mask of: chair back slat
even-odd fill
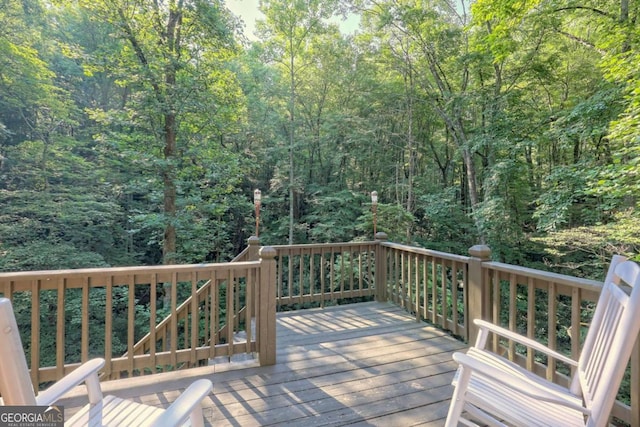
[[[617,389],[622,379],[640,329],[640,318],[637,314],[640,307],[640,267],[634,262],[626,261],[621,257],[614,257],[606,279],[586,338],[584,347],[579,360],[577,374],[581,392],[586,407],[593,411],[587,425],[604,425],[617,396],[611,392],[612,388]]]
[[[5,405],[36,405],[35,395],[33,389],[21,341],[19,332],[10,300],[6,298],[0,298],[0,394]]]
[[[618,330],[622,316],[624,312],[624,303],[616,299],[609,297],[607,303],[605,313],[603,317],[601,327],[594,331],[595,339],[593,348],[590,356],[583,371],[584,383],[584,390],[586,400],[591,400],[592,396],[595,392],[594,388],[599,384],[606,367],[607,360],[607,356],[613,345],[615,334],[610,332]],[[611,291],[616,291],[614,287]]]

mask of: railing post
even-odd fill
[[[248,240],[248,251],[247,255],[248,257],[248,261],[255,261],[259,260],[260,239],[256,236],[251,236]]]
[[[488,283],[485,283],[482,266],[482,263],[491,259],[491,249],[485,245],[474,245],[469,250],[470,258],[469,263],[467,296],[468,306],[467,315],[464,320],[467,324],[467,342],[474,343],[478,334],[478,329],[472,321],[477,318],[482,319],[487,319],[487,314],[490,309],[490,295],[489,291],[490,287]]]
[[[376,246],[375,263],[375,299],[379,302],[387,302],[387,265],[386,248],[381,243],[387,241],[388,235],[383,232],[377,232],[375,235]]]
[[[258,332],[259,360],[261,366],[276,364],[276,260],[275,262],[276,250],[272,247],[266,246],[259,249],[260,263],[260,281],[259,322]]]

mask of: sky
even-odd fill
[[[259,0],[226,0],[225,3],[228,9],[237,16],[241,17],[245,24],[245,36],[251,40],[255,40],[256,38],[254,34],[255,30],[255,23],[256,19],[264,19],[264,15],[258,10],[258,6]],[[338,23],[342,32],[345,34],[351,34],[359,28],[359,16],[354,15],[350,15],[347,20],[335,19]]]
[[[250,39],[255,39],[254,33],[255,29],[255,23],[256,19],[264,19],[264,15],[258,10],[258,6],[259,0],[226,0],[225,2],[228,9],[236,15],[242,18],[245,24],[245,35]]]

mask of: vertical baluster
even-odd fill
[[[572,288],[571,317],[571,355],[574,360],[578,360],[582,344],[581,341],[581,323],[582,301],[582,293],[580,288],[574,287],[576,288]],[[575,367],[571,367],[571,373],[574,374],[576,370]]]
[[[108,379],[114,379],[119,377],[119,373],[113,371],[112,359],[113,355],[112,344],[113,318],[113,291],[114,279],[112,275],[106,277],[105,302],[105,373]]]
[[[319,255],[320,257],[319,263],[320,261],[320,287],[323,294],[326,294],[327,289],[326,288],[326,263],[325,252],[322,248]],[[333,290],[330,286],[329,291],[329,299],[333,299]],[[322,300],[321,306],[324,307],[325,303],[325,297]]]
[[[82,281],[81,313],[81,362],[87,362],[89,355],[88,349],[89,345],[89,302],[90,278],[85,276]]]
[[[61,277],[57,279],[57,287],[56,328],[56,374],[57,378],[61,378],[64,376],[65,354],[65,328],[66,324],[65,319],[65,309],[66,304],[65,300],[66,282],[66,278]]]
[[[177,360],[178,338],[178,325],[177,302],[177,291],[178,281],[176,272],[172,272],[170,286],[170,313],[171,315],[170,330],[168,338],[170,350],[170,362],[174,369],[177,369],[178,364]]]
[[[440,260],[441,269],[440,274],[441,278],[441,282],[442,314],[441,312],[442,319],[440,325],[446,328],[446,323],[448,315],[448,291],[447,268],[446,261],[443,259]]]
[[[426,320],[428,319],[429,303],[429,270],[428,257],[424,255],[421,256],[422,276],[422,305],[423,303],[422,312],[422,319]]]
[[[254,314],[253,313],[253,296],[255,284],[255,279],[256,271],[254,267],[249,269],[245,270],[245,317],[244,315],[245,323],[246,340],[244,353],[251,353],[251,343],[253,339],[252,323]]]
[[[150,315],[149,319],[150,333],[149,346],[150,362],[150,366],[152,373],[156,373],[157,369],[156,355],[157,337],[156,329],[157,321],[157,288],[158,284],[157,279],[157,274],[151,274],[150,283]]]
[[[432,257],[431,260],[431,319],[432,323],[437,324],[437,288],[438,290],[437,281],[437,266],[435,258]]]
[[[500,315],[502,311],[500,282],[501,280],[500,274],[497,270],[492,277],[493,297],[492,313],[493,323],[496,324],[501,325]],[[497,353],[499,352],[499,337],[492,333],[493,337],[492,341],[493,343],[493,351]]]
[[[219,336],[218,334],[220,326],[219,317],[219,298],[220,286],[217,274],[217,270],[212,270],[210,275],[211,285],[210,297],[211,301],[210,305],[211,307],[210,322],[209,353],[209,358],[212,359],[216,357],[216,346],[219,342]]]
[[[135,287],[133,277],[133,275],[127,275],[128,300],[127,311],[128,315],[127,324],[127,354],[128,358],[127,363],[127,369],[129,377],[133,376],[134,366],[134,355],[135,333],[135,313],[136,309],[135,298]]]
[[[236,311],[236,307],[234,305],[235,298],[234,291],[234,281],[235,279],[232,271],[230,269],[227,274],[227,289],[226,312],[227,338],[226,338],[228,349],[227,355],[229,358],[235,353],[234,344],[234,320]]]
[[[451,268],[451,274],[452,278],[451,283],[451,317],[452,325],[451,329],[455,335],[459,335],[459,330],[458,307],[457,309],[459,295],[458,294],[458,264],[456,261],[452,261]]]
[[[190,357],[190,362],[191,366],[197,366],[197,357],[196,352],[198,345],[199,335],[200,331],[199,324],[200,317],[199,310],[198,291],[197,282],[198,282],[196,273],[193,270],[190,274],[191,288],[191,305],[190,309],[191,315],[191,324]]]
[[[32,306],[31,313],[31,369],[30,373],[33,386],[35,391],[39,389],[40,365],[40,331],[41,327],[40,318],[40,297],[41,283],[40,279],[34,279],[31,283],[31,301]]]
[[[527,280],[528,295],[527,306],[528,313],[527,314],[527,336],[532,339],[535,339],[535,317],[536,307],[535,302],[536,296],[535,292],[534,279],[530,277]],[[535,357],[535,353],[532,349],[528,348],[527,351],[527,360],[526,365],[527,369],[531,371],[534,369]]]
[[[548,294],[548,339],[547,346],[555,351],[557,347],[557,335],[556,331],[557,315],[557,288],[555,283],[549,281]],[[556,360],[550,357],[547,362],[546,378],[551,381],[553,381],[555,377],[556,365]]]
[[[517,290],[516,275],[512,273],[509,277],[509,293],[508,297],[509,309],[509,329],[512,331],[517,332],[517,327],[516,323],[517,315]],[[515,358],[515,344],[513,340],[509,340],[508,345],[509,359],[514,360]]]

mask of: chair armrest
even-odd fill
[[[474,322],[482,330],[491,332],[513,341],[515,341],[527,347],[529,347],[535,350],[543,353],[557,360],[572,366],[577,367],[578,363],[574,360],[534,340],[504,328],[480,319],[475,319]]]
[[[549,383],[553,386],[546,387],[532,377],[531,379],[523,376],[517,376],[498,368],[467,354],[456,352],[453,356],[454,360],[460,364],[463,368],[469,369],[479,376],[486,377],[489,381],[498,383],[505,388],[505,394],[514,391],[537,400],[564,406],[579,411],[588,416],[592,412],[583,406],[579,398],[564,393],[555,388],[555,384]],[[531,373],[532,376],[536,374]]]
[[[191,384],[166,410],[162,415],[155,419],[152,425],[160,427],[182,425],[191,416],[191,426],[203,426],[203,419],[201,402],[213,389],[211,381],[206,379],[200,379]]]
[[[102,399],[102,395],[99,384],[98,371],[105,365],[105,359],[97,358],[88,361],[80,366],[44,391],[40,392],[36,398],[37,405],[52,405],[59,399],[72,389],[84,382],[86,382],[90,403],[96,403]]]

